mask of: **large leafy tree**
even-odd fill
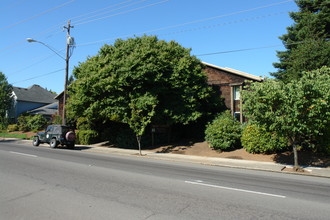
[[[252,123],[265,127],[268,131],[277,133],[288,139],[288,143],[293,147],[294,159],[294,166],[298,167],[298,161],[297,146],[307,146],[302,143],[311,142],[316,137],[325,139],[329,130],[330,120],[330,68],[323,67],[321,69],[305,73],[302,78],[298,80],[294,80],[289,83],[272,79],[269,79],[262,83],[252,83],[248,90],[242,91],[242,95],[244,102],[244,108],[246,116],[250,119]]]
[[[133,104],[140,103],[139,98],[145,96],[151,97],[153,104],[148,107],[139,105],[142,109],[152,107],[154,112],[151,122],[157,124],[165,124],[170,125],[176,123],[187,124],[196,120],[207,114],[214,106],[219,105],[220,101],[211,100],[213,92],[206,84],[206,76],[203,70],[203,66],[200,61],[195,57],[190,55],[190,49],[186,49],[174,41],[168,42],[161,40],[153,36],[144,36],[123,40],[119,39],[112,45],[104,45],[96,56],[91,57],[74,69],[73,73],[76,79],[70,87],[71,92],[68,109],[69,113],[75,117],[86,117],[90,120],[99,121],[114,121],[128,123],[128,119],[136,117],[131,113],[137,110]]]
[[[295,22],[293,25],[287,28],[287,33],[280,37],[286,49],[285,51],[278,51],[277,54],[280,62],[272,64],[279,70],[271,74],[279,79],[287,81],[294,79],[298,79],[304,71],[309,71],[317,69],[323,66],[330,66],[330,18],[330,0],[296,0],[296,3],[299,8],[299,12],[291,12],[290,16]]]
[[[8,82],[6,77],[1,71],[0,73],[0,101],[1,99],[0,106],[0,129],[3,129],[6,125],[7,121],[6,116],[7,112],[9,109],[11,105],[12,87]]]

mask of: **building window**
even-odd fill
[[[240,100],[240,86],[234,86],[234,100]]]
[[[240,118],[240,112],[234,112],[234,117],[236,120],[240,122],[241,121]]]

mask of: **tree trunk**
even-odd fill
[[[295,143],[294,141],[292,146],[293,146],[294,161],[294,170],[296,171],[300,168],[298,162],[298,156],[297,147]]]
[[[141,147],[141,136],[136,136],[138,144],[139,150],[139,155],[142,156]]]

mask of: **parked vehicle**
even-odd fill
[[[57,147],[59,144],[63,146],[65,145],[69,148],[74,149],[76,136],[74,130],[67,126],[61,125],[49,125],[45,131],[45,132],[38,133],[34,136],[33,141],[33,146],[39,146],[39,144],[44,143],[48,143],[53,148]]]

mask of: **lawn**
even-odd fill
[[[13,133],[5,133],[1,132],[0,135],[0,139],[1,137],[4,138],[14,138],[25,139],[29,139],[27,135],[28,134]]]

